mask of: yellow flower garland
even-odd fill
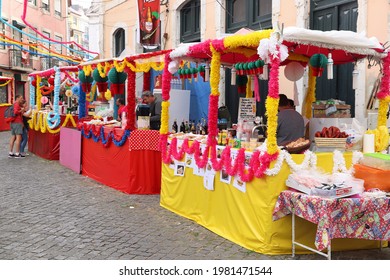
[[[218,96],[219,96],[219,88],[220,74],[221,58],[221,54],[215,50],[215,49],[211,44],[210,47],[212,54],[210,69],[210,79],[211,95]]]
[[[105,66],[104,66],[100,63],[98,63],[97,67],[99,74],[101,78],[105,78],[107,75],[107,74],[111,67],[111,64],[109,62],[105,62]]]
[[[40,110],[41,108],[41,97],[42,99],[41,88],[40,84],[41,82],[41,77],[37,75],[36,78],[36,86],[37,98],[36,102],[37,108],[37,110]]]
[[[268,134],[267,139],[267,152],[272,155],[278,152],[277,139],[276,134],[277,136],[277,118],[278,110],[279,98],[277,98],[267,97],[266,102],[266,106],[267,122],[268,126],[267,133]]]
[[[31,119],[28,121],[30,129],[32,129],[36,131],[40,131],[42,133],[46,133],[47,130],[50,133],[56,133],[60,132],[60,127],[54,130],[55,129],[50,129],[50,128],[47,124],[47,120],[46,116],[47,114],[43,112],[33,111]],[[73,127],[77,127],[77,125],[72,115],[71,114],[67,114],[65,119],[62,125],[60,126],[64,127],[67,126],[68,122],[70,121]]]
[[[242,54],[247,57],[250,57],[256,54],[257,52],[257,51],[252,49],[246,48],[233,48],[235,49],[230,49],[225,52],[234,53],[238,53]]]
[[[134,63],[127,62],[127,64],[126,64],[129,69],[134,72],[149,72],[151,68],[157,71],[162,71],[164,68],[164,63],[160,62],[154,62],[140,63],[136,63],[135,67],[133,64]]]
[[[0,87],[2,87],[7,85],[13,80],[9,80],[5,82],[6,83],[0,84]]]
[[[270,36],[272,32],[273,34],[273,30],[269,29],[271,30],[266,30],[258,31],[243,35],[234,35],[224,38],[224,41],[223,41],[225,48],[232,49],[238,48],[241,47],[258,47],[260,40],[271,37]]]
[[[96,82],[91,88],[91,89],[90,93],[87,93],[86,95],[86,99],[88,102],[92,102],[94,99],[96,93],[96,89],[97,87]]]
[[[316,81],[316,77],[312,75],[312,67],[309,67],[309,80],[307,92],[303,108],[304,116],[305,114],[306,118],[310,119],[312,115],[312,103],[315,102],[316,98],[315,95]]]
[[[170,102],[168,101],[162,101],[161,121],[160,135],[161,134],[168,134],[169,130],[169,122],[168,124],[169,118],[169,112]]]
[[[114,60],[114,67],[116,68],[117,72],[123,72],[125,68],[126,64],[127,66],[127,62],[126,58],[121,62],[117,62],[119,61]]]
[[[83,69],[85,76],[90,76],[92,71],[92,66],[90,65],[85,65],[87,66],[83,66]]]
[[[7,103],[2,103],[1,102],[0,107],[6,106],[10,106],[13,104]]]
[[[390,100],[390,96],[386,96],[384,99],[380,99],[379,102],[378,114],[378,118],[377,127],[384,126],[386,126],[387,122],[387,116],[386,118],[387,111],[389,107]]]

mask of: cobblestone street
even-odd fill
[[[7,159],[9,132],[0,132],[0,259],[20,259],[38,260],[47,259],[100,260],[127,259],[180,260],[199,259],[205,260],[280,259],[291,259],[291,255],[269,256],[247,250],[213,233],[193,222],[164,209],[159,204],[160,195],[128,195],[115,190],[76,173],[60,165],[58,161],[48,161],[32,155],[28,156],[24,159]],[[390,259],[390,249],[369,250],[334,253],[332,257],[336,259]],[[325,259],[317,255],[300,255],[296,259]]]

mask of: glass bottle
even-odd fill
[[[185,132],[185,127],[184,120],[183,120],[180,126],[180,132],[186,133]]]
[[[178,132],[178,127],[176,119],[175,119],[173,124],[172,127],[173,132],[176,133]]]
[[[147,14],[147,18],[145,22],[145,29],[147,33],[150,33],[152,31],[153,27],[153,25],[151,13],[151,9],[152,8],[148,7]]]

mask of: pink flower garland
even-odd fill
[[[274,98],[279,98],[279,72],[280,60],[280,56],[279,52],[280,46],[278,45],[277,44],[276,48],[278,55],[275,56],[271,55],[271,67],[270,71],[269,88],[268,96]]]
[[[162,97],[163,101],[168,101],[170,98],[170,94],[169,94],[171,86],[170,84],[172,76],[168,69],[169,64],[171,61],[171,59],[168,52],[165,56],[164,63],[164,68],[162,76]]]
[[[211,39],[207,40],[202,43],[197,44],[193,46],[190,46],[188,52],[189,54],[193,53],[198,54],[202,53],[208,56],[211,56],[210,46],[211,40],[209,40]]]
[[[377,98],[379,99],[383,99],[390,94],[389,88],[390,84],[390,54],[388,54],[383,60],[383,76],[381,81],[380,90],[377,94]]]

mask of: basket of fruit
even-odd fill
[[[322,147],[339,148],[344,149],[346,146],[346,141],[348,136],[349,135],[344,132],[340,131],[340,129],[336,127],[332,126],[330,127],[325,127],[321,130],[323,131],[316,131],[314,140],[317,147]]]

